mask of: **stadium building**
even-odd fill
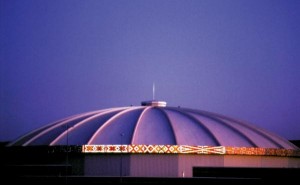
[[[262,173],[266,170],[272,170],[273,176],[278,169],[300,169],[300,153],[299,148],[287,140],[275,134],[248,123],[218,114],[200,110],[178,107],[169,107],[166,102],[162,101],[151,100],[142,102],[140,106],[119,107],[100,110],[75,115],[58,121],[33,131],[8,144],[8,148],[16,148],[20,150],[26,148],[30,151],[26,159],[18,160],[9,163],[10,166],[30,165],[34,172],[40,171],[40,164],[48,169],[48,174],[61,175],[67,167],[67,174],[84,176],[123,177],[210,177],[220,176],[235,177],[252,177]],[[36,161],[34,156],[37,147],[48,158]],[[50,171],[50,166],[56,166],[56,170]]]

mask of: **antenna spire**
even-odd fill
[[[153,92],[153,100],[155,100],[155,83],[153,81],[153,90],[152,88]]]

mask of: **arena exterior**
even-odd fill
[[[115,177],[194,177],[219,176],[222,172],[222,176],[232,176],[250,174],[254,172],[252,169],[258,170],[271,169],[300,169],[300,152],[299,148],[287,140],[275,134],[247,123],[218,114],[205,111],[179,107],[168,107],[164,101],[151,100],[142,102],[141,106],[134,106],[104,109],[71,116],[33,131],[8,144],[8,148],[29,148],[31,152],[37,150],[33,148],[42,148],[48,153],[62,153],[67,152],[67,162],[69,173],[73,175],[105,177],[117,176]],[[56,159],[45,162],[49,166],[54,164],[57,166],[66,164],[62,157],[56,157]],[[242,174],[243,168],[246,172]]]

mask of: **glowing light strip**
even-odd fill
[[[300,150],[288,149],[269,148],[264,148],[246,147],[226,147],[226,154],[231,155],[257,155],[276,156],[287,156],[296,157],[300,157]]]
[[[255,155],[278,156],[287,156],[300,157],[300,150],[287,149],[265,148],[243,147],[236,147],[214,146],[215,147],[207,146],[201,146],[179,145],[82,145],[82,153],[128,153],[135,154],[133,153],[142,154],[204,154],[237,155]]]
[[[87,153],[151,153],[159,153],[174,154],[178,153],[187,154],[225,154],[225,147],[221,146],[215,147],[203,146],[199,146],[177,145],[83,145],[82,150],[82,152]]]

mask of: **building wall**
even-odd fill
[[[288,162],[288,166],[291,168],[300,168],[300,158],[289,158]]]
[[[183,155],[179,155],[179,159],[178,172],[177,176],[180,177],[192,177],[193,175],[193,168],[194,166],[211,167],[219,167],[224,166],[224,155],[205,155],[185,154]]]
[[[130,156],[127,154],[119,155],[121,154],[88,154],[85,156],[84,167],[84,175],[87,176],[129,176],[130,160]]]
[[[262,163],[261,158],[261,156],[255,156],[237,155],[227,155],[225,156],[224,157],[224,167],[260,167]]]
[[[128,154],[89,154],[85,156],[84,167],[84,176],[122,176],[145,177],[193,177],[193,167],[226,167],[265,168],[300,168],[300,158],[293,158],[270,156],[258,156],[236,155],[208,155],[186,154]]]
[[[255,156],[235,155],[226,155],[224,158],[224,167],[255,167],[274,168],[300,168],[300,158],[289,157],[271,156]]]
[[[132,154],[130,160],[130,174],[131,176],[142,177],[177,177],[178,175],[178,158],[179,156],[175,154],[167,154],[169,155],[163,154]]]

